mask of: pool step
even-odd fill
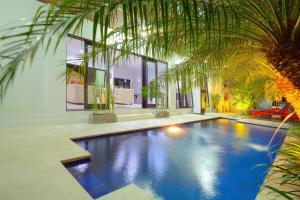
[[[117,121],[134,121],[138,120],[153,119],[155,118],[155,114],[153,113],[144,113],[140,114],[131,114],[117,115]]]

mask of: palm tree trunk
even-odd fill
[[[294,86],[300,90],[300,40],[298,43],[293,45],[284,43],[279,47],[277,47],[268,52],[267,51],[267,56],[268,60],[277,70],[282,76],[288,78],[288,79]]]
[[[276,76],[277,77],[276,81],[277,87],[286,98],[288,102],[292,103],[291,104],[294,108],[296,113],[300,116],[300,100],[299,102],[300,96],[300,89],[294,86],[294,84],[287,78],[278,73]]]

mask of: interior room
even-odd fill
[[[67,89],[66,98],[66,109],[69,110],[83,110],[84,108],[84,79],[83,70],[81,70],[80,66],[83,62],[82,56],[84,53],[84,41],[75,38],[69,37],[67,39],[67,53],[66,76],[66,91]]]
[[[67,53],[66,80],[67,86],[66,105],[66,109],[71,111],[92,109],[93,104],[103,105],[105,101],[106,79],[109,75],[109,84],[113,91],[114,105],[115,109],[131,109],[154,108],[156,107],[156,98],[148,95],[142,95],[143,88],[164,75],[168,68],[168,64],[165,62],[152,59],[139,55],[133,54],[129,54],[118,59],[113,59],[119,56],[120,51],[117,50],[112,53],[109,59],[105,59],[101,52],[98,55],[95,62],[90,58],[88,62],[84,63],[84,53],[92,53],[91,41],[69,35],[67,39]],[[163,93],[167,96],[167,83],[161,88]],[[110,73],[107,72],[107,66],[110,65]]]
[[[114,82],[115,108],[142,108],[142,86],[143,88],[142,77],[143,72],[142,69],[142,63],[143,59],[141,56],[137,56],[130,54],[124,58],[112,65],[112,74]]]

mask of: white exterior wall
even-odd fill
[[[0,126],[3,125],[32,124],[46,124],[71,122],[86,121],[88,116],[88,112],[66,112],[66,87],[65,80],[61,79],[58,79],[58,75],[65,71],[66,49],[66,40],[61,42],[61,44],[55,54],[53,56],[51,49],[46,57],[40,48],[32,65],[26,64],[24,70],[19,70],[15,78],[14,82],[9,88],[5,96],[3,103],[0,107]],[[0,28],[15,21],[18,21],[22,18],[31,18],[35,14],[36,10],[43,3],[33,0],[0,0],[0,11],[1,15],[0,22]],[[91,29],[86,28],[84,34],[87,38],[92,36]]]
[[[20,125],[47,124],[68,123],[87,122],[89,111],[66,111],[66,84],[64,79],[58,79],[58,75],[65,71],[66,49],[66,37],[57,50],[55,54],[50,50],[46,57],[40,48],[32,65],[28,64],[25,67],[23,71],[19,70],[15,78],[14,83],[10,86],[0,107],[0,126],[5,126],[9,125],[13,126]],[[34,15],[37,9],[43,3],[33,0],[0,0],[0,11],[1,15],[0,20],[0,28],[15,21],[18,21],[22,18],[32,18]],[[169,85],[169,106],[172,110],[176,109],[176,86],[171,84]],[[84,28],[83,38],[92,38],[92,28]],[[132,110],[123,110],[116,113],[124,113],[149,112],[149,110],[138,111],[136,109]],[[170,61],[169,67],[178,62],[177,58]],[[91,26],[91,22],[85,26],[87,27]]]
[[[200,114],[201,114],[201,88],[199,87],[197,87],[193,89],[193,103],[194,101],[193,113]]]

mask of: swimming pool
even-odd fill
[[[88,139],[76,141],[80,146],[90,152],[92,156],[90,162],[73,163],[66,165],[68,170],[93,198],[98,198],[102,196],[132,183],[161,199],[170,200],[230,199],[251,200],[255,198],[266,175],[267,167],[253,167],[259,164],[271,162],[266,147],[275,130],[274,128],[241,123],[232,120],[218,119],[161,128],[138,131],[126,134]],[[272,150],[278,149],[284,138],[283,134],[284,130],[280,130],[280,134],[276,138],[273,145],[277,144]],[[274,154],[270,157],[274,158]]]

